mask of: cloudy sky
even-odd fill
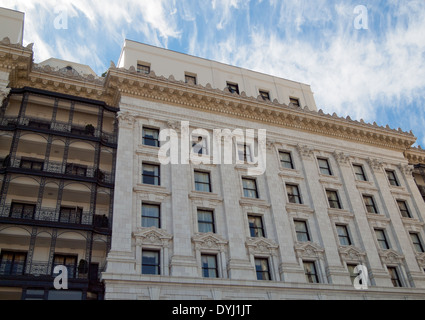
[[[292,80],[310,84],[315,95],[317,106],[327,112],[376,123],[413,132],[418,138],[417,144],[425,146],[425,0],[419,0],[187,0],[77,0],[71,1],[57,0],[0,0],[0,6],[25,12],[25,25],[24,44],[34,43],[35,63],[54,57],[90,65],[99,75],[106,71],[111,61],[117,63],[124,39],[129,39],[266,73]]]

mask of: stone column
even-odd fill
[[[108,255],[107,262],[107,273],[136,273],[135,266],[136,258],[132,248],[132,238],[133,188],[136,178],[134,175],[134,129],[135,117],[128,112],[119,112],[117,117],[119,123],[119,127],[116,171],[114,199],[114,220],[112,226],[112,235],[111,250]]]
[[[279,265],[276,270],[279,274],[282,281],[288,282],[303,283],[305,279],[304,269],[299,265],[298,260],[294,253],[294,240],[292,236],[290,217],[286,209],[286,191],[284,183],[279,174],[280,170],[280,162],[277,156],[278,151],[274,143],[268,143],[267,164],[267,168],[265,174],[266,185],[270,198],[271,210],[270,208],[271,218],[273,223],[276,240],[279,246],[278,251],[280,258],[280,264],[277,258],[273,259]]]
[[[318,228],[318,234],[320,238],[320,244],[325,250],[325,254],[324,258],[326,277],[328,282],[334,284],[347,284],[349,280],[348,274],[341,262],[335,237],[332,231],[333,229],[329,216],[328,211],[329,206],[324,187],[320,181],[319,171],[316,163],[313,149],[307,146],[298,146],[298,150],[302,159],[303,165],[304,177],[306,178],[307,188],[312,201],[316,223]]]

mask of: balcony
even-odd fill
[[[49,131],[60,134],[67,134],[82,138],[97,138],[103,143],[115,145],[117,142],[117,137],[112,133],[107,133],[95,128],[91,125],[84,126],[71,124],[71,126],[68,122],[54,121],[49,121],[45,119],[33,117],[23,117],[19,118],[7,116],[0,120],[0,126],[12,129],[19,127],[47,131]]]
[[[110,184],[114,183],[112,174],[101,170],[91,166],[87,166],[71,163],[63,164],[62,162],[52,161],[45,161],[42,159],[30,159],[23,157],[17,157],[12,161],[4,161],[0,162],[0,166],[5,166],[11,168],[27,170],[34,172],[58,174],[62,176],[66,175],[67,176],[77,178],[87,178],[96,180],[98,182]]]
[[[60,209],[43,207],[37,210],[34,205],[27,205],[16,203],[9,205],[4,205],[0,210],[0,221],[5,222],[38,225],[53,227],[51,226],[78,229],[88,229],[95,228],[106,229],[111,227],[109,219],[104,215],[94,215],[88,211],[84,211],[80,208],[75,208],[61,207]]]

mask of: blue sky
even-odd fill
[[[117,63],[124,39],[129,39],[242,67],[309,84],[314,92],[317,106],[327,112],[376,123],[413,132],[418,138],[417,144],[425,146],[425,0],[354,0],[335,1],[315,0],[114,0],[95,1],[91,0],[57,1],[51,0],[0,0],[0,6],[26,12],[24,44],[34,43],[35,63],[54,57],[90,65],[99,76],[109,67],[110,61]],[[355,11],[358,6],[368,11]],[[65,29],[55,27],[59,22]]]

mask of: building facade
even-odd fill
[[[126,40],[117,66],[113,62],[104,77],[98,77],[88,66],[56,59],[34,64],[32,47],[4,38],[0,43],[0,299],[227,299],[425,299],[425,254],[424,149],[411,147],[416,141],[414,134],[324,113],[317,109],[311,89],[308,85]],[[69,290],[54,289],[55,266],[67,266]]]
[[[119,130],[113,233],[106,272],[102,275],[106,288],[106,299],[389,299],[425,299],[424,228],[425,204],[413,177],[413,168],[406,155],[416,153],[423,157],[423,150],[410,148],[416,139],[413,134],[317,111],[309,86],[173,52],[126,41],[117,68],[110,68],[108,78],[120,91],[118,122]],[[214,157],[225,149],[226,139],[215,135],[215,130],[232,132],[231,165]],[[354,282],[359,273],[358,264],[367,267],[368,288],[355,289]],[[265,171],[257,175],[248,172],[260,164],[251,162],[265,152]],[[178,156],[173,164],[163,160],[160,155],[169,160],[178,143]],[[259,133],[263,128],[267,133],[266,140],[261,139]],[[253,129],[255,138],[248,140],[248,132]]]
[[[104,285],[100,280],[101,272],[105,270],[107,253],[110,247],[113,210],[113,200],[117,139],[116,117],[117,109],[110,106],[101,98],[104,80],[90,75],[82,75],[76,70],[86,70],[86,66],[70,62],[65,66],[53,63],[34,65],[32,46],[23,47],[21,43],[12,43],[7,36],[0,43],[0,178],[1,182],[0,201],[0,299],[104,299]],[[54,279],[62,273],[54,270],[56,266],[66,266],[67,290],[56,290]]]

